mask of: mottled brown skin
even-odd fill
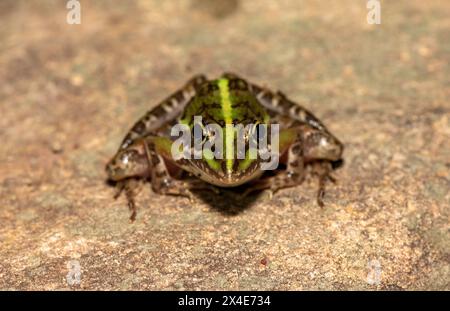
[[[129,207],[132,212],[131,220],[135,220],[136,210],[134,200],[140,180],[151,180],[152,189],[157,193],[183,196],[192,199],[191,189],[205,189],[218,192],[215,186],[232,187],[247,182],[252,182],[243,195],[259,190],[268,189],[272,194],[281,189],[300,185],[305,179],[305,165],[311,166],[313,174],[318,175],[319,187],[317,202],[322,207],[326,181],[335,181],[330,175],[333,162],[341,159],[343,146],[312,113],[291,101],[281,92],[274,92],[250,83],[234,74],[224,73],[220,79],[226,79],[228,90],[239,101],[253,106],[231,122],[245,124],[250,122],[269,123],[278,123],[280,127],[280,158],[286,167],[273,176],[263,178],[259,167],[260,159],[255,159],[246,169],[239,169],[238,160],[234,160],[232,169],[226,167],[225,162],[219,162],[218,169],[213,169],[203,160],[174,160],[170,151],[171,147],[170,128],[181,120],[190,124],[193,115],[200,115],[208,122],[215,122],[223,126],[226,120],[222,114],[213,113],[219,106],[217,80],[208,80],[202,75],[195,76],[181,89],[169,97],[138,120],[125,137],[117,153],[106,166],[109,179],[117,182],[119,189],[118,195],[124,190],[128,200]],[[194,181],[177,178],[183,170],[198,178]],[[237,107],[242,105],[238,102],[232,102]]]

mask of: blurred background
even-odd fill
[[[0,289],[259,289],[264,290],[336,289],[450,289],[450,193],[450,123],[449,119],[450,1],[381,1],[381,24],[368,24],[366,1],[212,0],[134,1],[80,1],[80,24],[68,24],[68,1],[0,1]],[[137,199],[140,207],[136,223],[129,225],[125,199],[112,200],[114,189],[105,184],[104,164],[113,155],[124,135],[136,119],[182,85],[193,75],[201,72],[212,78],[230,70],[256,83],[281,91],[314,113],[345,144],[344,165],[336,173],[338,185],[329,185],[322,211],[315,203],[316,180],[312,180],[299,187],[282,191],[272,199],[262,196],[244,210],[217,199],[217,206],[200,201],[193,204],[184,199],[154,195],[147,186]]]

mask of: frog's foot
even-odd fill
[[[191,190],[210,191],[216,193],[214,194],[219,194],[221,193],[219,188],[211,184],[205,182],[201,180],[193,180],[188,182],[189,184],[189,189]]]
[[[304,161],[302,155],[303,150],[301,141],[295,141],[287,147],[287,159],[286,170],[283,171],[274,176],[264,178],[252,185],[241,195],[242,198],[255,191],[269,189],[269,193],[270,199],[278,191],[285,188],[295,187],[303,182],[305,178]]]
[[[336,179],[331,174],[332,170],[332,166],[330,162],[328,161],[323,161],[321,162],[317,162],[312,164],[312,173],[317,176],[318,176],[318,179],[319,187],[317,195],[317,202],[320,207],[324,206],[323,200],[325,195],[325,186],[327,181],[332,181],[330,182],[336,183]]]
[[[265,178],[258,181],[259,182],[254,183],[246,188],[244,192],[239,195],[239,199],[244,199],[249,195],[254,192],[259,191],[266,190],[271,188],[270,184],[273,177],[268,177],[270,178]],[[270,200],[273,196],[273,191],[270,190],[269,194]]]
[[[125,192],[125,197],[126,195],[128,207],[131,213],[130,217],[130,221],[133,222],[135,221],[137,213],[137,208],[135,202],[135,197],[141,189],[142,184],[139,180],[131,178],[118,182],[117,185],[117,190],[114,196],[115,200],[116,199],[120,196],[122,192]]]
[[[268,190],[269,194],[269,198],[271,199],[275,193],[282,189],[293,187],[300,185],[304,180],[304,176],[303,172],[288,171],[280,172],[277,176],[273,176],[265,178],[255,184],[254,184],[249,187],[241,194],[241,198],[244,198],[251,193],[256,191],[263,190]]]
[[[194,197],[189,186],[186,182],[173,179],[169,177],[170,178],[163,178],[162,182],[156,183],[152,181],[152,188],[154,192],[163,195],[181,196],[182,197],[188,198],[191,203],[194,202]]]

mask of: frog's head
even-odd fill
[[[106,167],[106,171],[109,179],[113,181],[119,181],[127,178],[136,177],[146,177],[149,172],[149,164],[144,145],[135,143],[131,145],[125,149],[119,150],[113,158],[107,163]]]
[[[319,130],[309,128],[303,131],[302,130],[304,149],[303,147],[305,159],[319,159],[332,161],[336,161],[341,159],[343,151],[343,146],[341,142],[331,134],[327,131]]]
[[[198,177],[210,183],[225,187],[238,185],[246,182],[260,173],[260,157],[251,158],[248,151],[250,135],[239,135],[236,130],[238,126],[249,129],[254,125],[269,123],[269,117],[266,112],[260,105],[254,95],[250,93],[246,81],[239,79],[227,79],[223,78],[204,84],[197,94],[186,107],[181,123],[189,125],[194,139],[195,126],[200,126],[204,134],[209,124],[220,128],[222,145],[222,158],[206,153],[203,147],[202,158],[189,160],[188,169]],[[245,154],[237,150],[240,143],[245,146]],[[201,125],[197,122],[201,118]]]
[[[186,169],[192,172],[199,178],[216,185],[224,187],[231,186],[236,186],[244,183],[256,177],[260,172],[260,168],[261,160],[255,149],[256,156],[251,157],[249,151],[249,142],[250,138],[247,136],[238,138],[238,133],[236,128],[226,127],[218,127],[221,143],[206,145],[208,140],[207,137],[201,145],[201,157],[198,159],[191,159],[187,160],[188,164]],[[237,141],[242,139],[243,145],[242,149],[238,154],[237,145]],[[221,152],[217,152],[221,146]]]

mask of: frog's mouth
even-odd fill
[[[238,165],[239,161],[236,161],[236,163],[231,170],[227,169],[225,161],[218,162],[218,166],[213,166],[202,160],[190,160],[190,165],[183,166],[184,169],[204,181],[220,187],[234,187],[239,186],[249,181],[259,177],[264,173],[260,169],[260,165],[259,161],[255,161],[243,170],[240,170]]]

